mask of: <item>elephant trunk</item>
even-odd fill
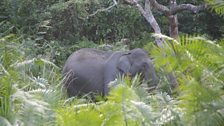
[[[158,81],[154,67],[152,63],[151,59],[148,59],[147,64],[145,67],[145,69],[143,73],[144,73],[144,80],[149,80],[149,77],[152,77],[150,78],[151,80],[151,85],[156,86],[158,82]]]

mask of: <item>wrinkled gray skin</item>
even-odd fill
[[[124,51],[109,52],[97,50],[95,49],[85,48],[77,51],[72,54],[67,60],[64,66],[63,71],[63,75],[65,78],[64,85],[67,90],[69,97],[74,96],[92,93],[102,94],[103,96],[107,95],[109,91],[108,84],[109,82],[114,80],[119,74],[123,75],[127,74],[132,76],[132,77],[139,73],[143,74],[144,80],[149,80],[149,76],[152,85],[157,85],[157,79],[153,65],[151,60],[145,51],[141,49],[136,49],[129,51],[124,52]]]

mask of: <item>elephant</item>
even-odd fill
[[[93,93],[100,94],[104,96],[107,96],[109,92],[109,88],[108,84],[116,79],[118,75],[130,75],[128,76],[133,77],[137,74],[141,73],[143,80],[149,80],[149,77],[151,77],[151,84],[157,86],[157,78],[153,64],[146,51],[142,49],[138,48],[128,51],[103,51],[91,48],[83,48],[71,54],[66,61],[63,70],[64,81],[63,83],[69,97],[78,96],[86,94]]]

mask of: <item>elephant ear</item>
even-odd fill
[[[122,74],[126,74],[130,73],[131,64],[128,57],[128,54],[124,54],[126,55],[121,56],[119,60],[118,61],[117,67],[119,70],[119,72],[120,70]]]

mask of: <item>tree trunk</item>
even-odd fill
[[[174,38],[175,39],[179,38],[178,37],[178,21],[177,14],[173,14],[175,15],[170,15],[169,18],[169,31],[170,37]],[[174,88],[178,86],[178,82],[177,81],[174,73],[172,72],[168,74],[168,77],[172,87]],[[173,10],[176,6],[177,5],[176,0],[170,0],[170,10]]]
[[[169,25],[169,31],[170,37],[174,38],[175,39],[179,38],[178,37],[178,21],[177,14],[173,14],[175,15],[170,15],[169,18],[169,23],[170,27]],[[170,0],[170,10],[173,10],[177,5],[176,0]]]
[[[170,24],[169,29],[169,33],[170,37],[174,38],[175,39],[179,38],[178,37],[178,19],[176,14],[174,15],[169,16],[169,26]]]
[[[149,0],[145,0],[145,4],[144,13],[145,11],[144,15],[145,14],[144,16],[145,18],[150,24],[156,34],[161,34],[161,30],[155,18],[152,13],[151,9],[151,5]],[[163,40],[159,38],[155,38],[157,39],[155,40],[157,45],[162,48],[164,47],[163,42]]]

